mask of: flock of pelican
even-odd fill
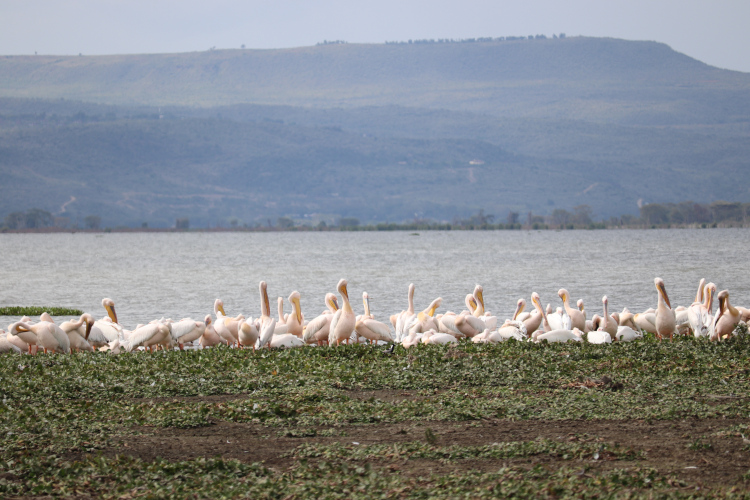
[[[293,311],[284,315],[284,299],[278,297],[278,317],[272,317],[266,282],[259,283],[261,313],[259,317],[228,316],[220,299],[214,302],[214,318],[208,314],[202,322],[189,318],[176,321],[164,318],[140,325],[130,332],[119,324],[113,300],[106,298],[101,301],[108,315],[96,321],[89,312],[58,325],[49,314],[43,313],[36,323],[25,317],[9,326],[9,332],[0,329],[0,352],[36,353],[40,347],[46,352],[64,353],[99,350],[116,353],[140,350],[202,348],[224,345],[252,349],[325,345],[334,346],[352,342],[398,343],[408,348],[418,343],[445,344],[468,338],[473,342],[501,342],[511,339],[519,341],[550,342],[584,341],[597,344],[632,341],[642,337],[643,332],[654,333],[658,339],[671,339],[678,334],[721,340],[731,337],[739,325],[750,321],[750,310],[731,305],[727,289],[716,294],[716,285],[701,280],[694,301],[690,306],[672,308],[663,279],[656,277],[657,307],[634,315],[626,308],[620,313],[609,313],[607,296],[602,297],[602,315],[596,314],[589,321],[581,299],[573,307],[569,291],[560,288],[558,295],[563,304],[554,310],[550,304],[543,308],[537,292],[531,294],[532,311],[526,311],[526,299],[519,299],[513,317],[502,322],[485,309],[482,285],[478,285],[465,297],[466,311],[437,314],[443,298],[436,298],[422,312],[414,309],[415,285],[408,285],[408,308],[391,316],[388,323],[380,322],[371,315],[367,291],[363,293],[364,314],[357,316],[351,306],[345,278],[336,286],[342,302],[331,292],[325,296],[326,310],[308,322],[301,310],[299,292],[294,291],[287,297]],[[718,310],[713,314],[713,303],[715,294],[718,299]]]

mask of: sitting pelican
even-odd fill
[[[723,289],[718,295],[719,304],[717,314],[713,324],[713,333],[710,338],[712,340],[720,340],[731,337],[735,329],[741,320],[741,314],[739,310],[730,304],[729,299],[729,292]]]
[[[102,301],[102,305],[107,312],[107,316],[95,321],[89,333],[89,337],[85,340],[94,347],[100,347],[107,346],[111,342],[119,339],[123,332],[123,328],[119,325],[117,315],[115,309],[115,304],[113,300],[105,297]]]
[[[633,321],[634,315],[625,307],[621,313],[620,313],[618,322],[619,326],[625,326],[629,327],[634,330],[637,328],[635,322]]]
[[[598,329],[604,331],[608,333],[610,338],[610,343],[612,338],[614,338],[617,333],[618,327],[618,322],[613,316],[608,313],[608,299],[606,295],[602,297],[603,311],[603,317],[600,325]],[[599,336],[595,336],[596,339]]]
[[[274,348],[285,348],[300,347],[305,345],[304,341],[295,335],[288,333],[285,334],[273,335],[269,343],[269,347]]]
[[[420,343],[422,335],[416,332],[412,332],[401,340],[401,345],[405,348],[409,348],[415,346]]]
[[[183,319],[178,322],[169,322],[168,325],[172,341],[177,344],[180,350],[184,350],[184,346],[186,343],[190,343],[202,337],[207,327],[206,323],[187,318],[188,319]]]
[[[688,321],[694,337],[709,336],[711,327],[713,322],[712,314],[713,298],[716,291],[716,285],[713,283],[709,283],[701,290],[701,294],[705,296],[704,302],[696,300],[688,309]],[[701,295],[696,295],[697,300]]]
[[[661,278],[657,277],[654,282],[657,292],[657,302],[658,302],[654,325],[656,330],[656,334],[659,339],[667,338],[672,339],[676,331],[675,315],[673,311],[666,291],[664,282]]]
[[[71,349],[77,352],[82,351],[93,351],[93,348],[87,340],[94,324],[94,319],[89,313],[83,313],[78,320],[72,320],[64,322],[59,326],[68,336]]]
[[[415,331],[418,333],[425,332],[431,329],[438,330],[439,327],[437,322],[434,317],[435,311],[442,303],[442,298],[439,297],[433,301],[426,309],[417,314],[416,320],[409,329],[410,332]]]
[[[202,348],[211,347],[221,344],[227,345],[226,341],[218,335],[213,326],[211,316],[206,314],[204,321],[206,328],[203,334],[199,340],[199,342]]]
[[[615,337],[617,341],[624,342],[629,342],[638,339],[642,338],[642,334],[640,332],[636,331],[629,326],[619,326]]]
[[[538,343],[545,340],[549,342],[565,342],[570,341],[583,342],[583,332],[577,328],[571,330],[567,329],[556,329],[546,332],[539,330],[532,335],[531,340]],[[545,317],[545,321],[549,324],[546,317],[546,312],[544,312]]]
[[[372,343],[376,343],[379,341],[384,341],[388,342],[393,341],[389,327],[385,324],[374,319],[370,309],[369,300],[369,296],[367,292],[363,292],[364,315],[359,318],[355,325],[355,330],[359,336],[366,338]]]
[[[422,335],[421,342],[425,344],[440,344],[457,343],[456,339],[453,335],[442,333],[438,333],[434,330],[429,330]]]
[[[536,313],[532,315],[527,319],[523,320],[526,331],[529,335],[533,333],[539,329],[542,324],[544,317],[544,312],[542,308],[541,303],[540,296],[534,291],[531,295],[531,300],[533,305],[536,310]]]
[[[555,311],[553,312],[550,304],[548,304],[546,310],[545,317],[544,319],[549,329],[545,328],[546,332],[547,331],[558,329],[564,329],[563,321],[564,311],[562,307],[557,307]]]
[[[585,322],[586,322],[584,313],[576,308],[571,307],[569,302],[570,298],[569,292],[565,288],[558,290],[558,295],[562,300],[565,313],[569,316],[571,328],[576,328],[582,331],[585,327]]]
[[[216,316],[216,320],[214,324],[214,328],[217,334],[225,340],[230,345],[235,345],[238,341],[238,329],[240,321],[244,319],[244,315],[239,315],[236,317],[230,317],[226,316],[222,300],[217,298],[214,304],[214,313]]]
[[[356,324],[356,316],[351,307],[348,296],[347,283],[346,279],[341,279],[337,286],[337,290],[340,294],[342,298],[342,307],[335,313],[330,326],[328,342],[330,346],[336,345],[337,347],[343,340],[348,344]]]
[[[656,315],[654,309],[649,309],[649,310],[636,314],[632,317],[632,321],[635,325],[638,330],[642,330],[651,333],[656,334]]]
[[[456,331],[462,336],[471,338],[480,333],[483,332],[486,327],[483,321],[475,316],[471,312],[467,311],[458,315],[453,318],[453,325]],[[473,294],[468,294],[465,299],[465,302],[470,311],[475,310],[475,307],[479,307],[476,303],[476,299]],[[450,323],[446,323],[445,315],[442,319],[443,324],[450,327]]]
[[[337,299],[333,293],[327,293],[325,299],[328,310],[312,320],[305,326],[303,337],[304,342],[310,344],[316,343],[320,345],[328,342],[329,331],[331,322],[336,311],[339,309]]]
[[[292,304],[292,313],[286,317],[285,324],[287,328],[287,332],[300,338],[302,338],[304,329],[304,317],[301,310],[300,299],[300,295],[298,291],[293,291],[288,298],[289,302]]]
[[[483,321],[486,328],[492,331],[496,329],[498,320],[497,317],[492,315],[486,311],[483,296],[483,286],[476,284],[472,295],[475,299],[476,307],[472,314]]]

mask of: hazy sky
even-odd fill
[[[750,0],[376,0],[83,0],[0,0],[0,54],[89,54],[154,53],[205,50],[211,48],[274,48],[312,45],[325,39],[364,43],[427,38],[460,38],[558,34],[613,37],[634,40],[653,40],[666,43],[676,50],[715,66],[750,72]]]

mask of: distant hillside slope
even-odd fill
[[[579,37],[575,38],[463,43],[396,44],[342,44],[275,50],[221,50],[179,54],[59,57],[55,56],[17,56],[0,58],[0,97],[68,98],[99,103],[207,106],[242,103],[324,107],[349,107],[395,105],[459,110],[519,117],[561,117],[587,120],[663,124],[730,120],[750,114],[750,75],[713,68],[657,43]]]

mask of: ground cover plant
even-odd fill
[[[8,306],[6,307],[0,307],[0,316],[38,316],[45,312],[46,312],[53,316],[75,316],[83,314],[83,311],[77,309],[61,307],[28,306]]]
[[[0,358],[0,496],[66,496],[184,498],[406,497],[410,498],[551,497],[750,497],[750,338],[743,336],[719,343],[687,338],[661,343],[648,336],[643,341],[610,345],[507,343],[493,345],[421,346],[388,354],[381,347],[358,346],[251,351],[224,349],[123,354],[5,355]]]

